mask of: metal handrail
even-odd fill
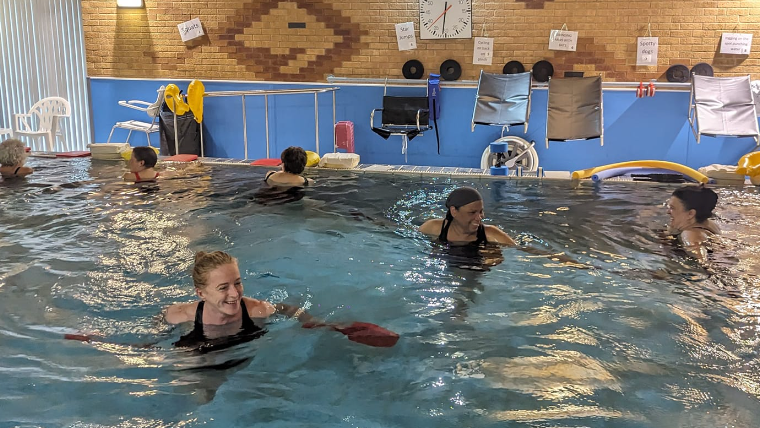
[[[266,157],[270,158],[269,119],[269,112],[268,99],[270,95],[314,94],[315,130],[316,148],[316,152],[319,153],[319,120],[318,95],[321,93],[332,92],[333,120],[334,125],[336,122],[336,101],[335,92],[341,88],[335,87],[327,87],[325,88],[280,89],[266,90],[250,90],[228,91],[219,91],[205,92],[203,97],[241,96],[242,104],[244,147],[244,157],[248,160],[248,145],[247,122],[245,99],[246,96],[264,96],[265,100],[265,121],[266,143]],[[335,134],[333,131],[333,147],[335,147]]]
[[[427,80],[405,79],[364,78],[340,77],[329,75],[327,78],[328,83],[333,84],[361,85],[378,86],[387,84],[397,86],[410,86],[423,87],[427,86]],[[656,83],[657,90],[668,91],[689,91],[692,83],[662,82],[653,79],[642,81],[646,85],[651,81]],[[603,82],[601,87],[605,90],[619,91],[626,90],[635,90],[641,82]],[[445,81],[441,80],[441,86],[448,87],[476,88],[478,84],[478,80]],[[548,89],[548,83],[532,81],[532,89]]]
[[[227,91],[219,91],[205,92],[203,97],[230,96],[255,95],[269,95],[292,94],[319,93],[338,91],[341,88],[333,87],[329,87],[327,88],[314,88],[292,89],[253,90]]]

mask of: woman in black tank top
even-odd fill
[[[444,219],[434,219],[426,221],[419,229],[422,233],[430,235],[437,235],[440,242],[451,243],[472,243],[476,245],[486,244],[490,242],[512,246],[516,245],[513,239],[497,226],[481,224],[484,216],[484,206],[482,198],[477,190],[467,187],[462,187],[451,192],[446,201],[447,212]]]

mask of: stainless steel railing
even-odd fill
[[[261,90],[221,91],[205,92],[203,97],[219,97],[240,96],[242,101],[243,130],[244,142],[244,153],[245,159],[248,159],[248,143],[246,107],[246,96],[263,96],[265,101],[265,121],[266,143],[266,158],[270,157],[269,116],[269,106],[268,102],[269,96],[307,94],[314,94],[315,131],[316,147],[316,152],[319,153],[319,115],[318,94],[323,93],[332,92],[332,104],[333,124],[336,124],[336,99],[335,92],[340,89],[336,87],[326,87],[323,88],[283,89]],[[333,148],[335,145],[335,135],[333,131]]]

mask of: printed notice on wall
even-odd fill
[[[636,66],[656,66],[658,57],[658,37],[638,37],[637,48],[637,57]]]
[[[549,41],[549,50],[576,51],[578,32],[562,30],[551,30]]]
[[[480,65],[491,65],[493,56],[493,48],[494,38],[476,37],[474,39],[473,64]]]
[[[725,54],[745,55],[749,55],[751,51],[752,39],[753,34],[739,33],[723,33],[721,38],[720,53]]]
[[[194,18],[189,21],[179,24],[178,27],[181,37],[182,41],[185,42],[196,38],[205,35],[199,18]]]
[[[414,22],[408,22],[404,23],[400,23],[395,25],[398,44],[398,48],[400,51],[416,49],[416,40],[414,26]]]

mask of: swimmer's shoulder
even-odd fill
[[[251,318],[266,318],[272,315],[277,311],[274,305],[267,301],[254,299],[253,298],[243,297],[248,313]]]
[[[172,324],[178,324],[195,320],[195,314],[199,302],[191,302],[189,303],[184,303],[172,305],[167,308],[164,316],[167,323]]]
[[[494,225],[484,225],[485,230],[486,234],[486,239],[490,242],[511,246],[516,246],[516,242],[505,232],[499,227]]]
[[[444,219],[432,219],[428,220],[421,225],[418,229],[421,233],[429,235],[438,235],[441,231],[441,229]]]

